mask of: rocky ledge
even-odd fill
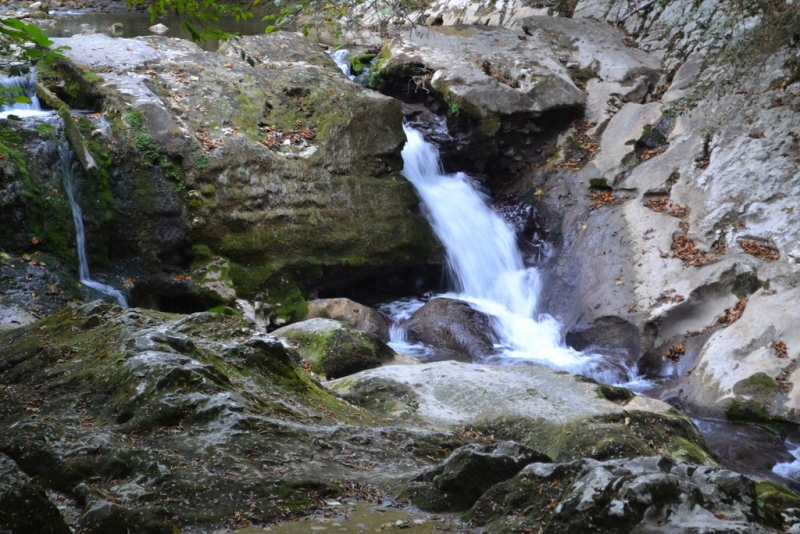
[[[662,513],[675,506],[699,522],[700,508],[730,515],[738,524],[782,524],[781,511],[796,504],[791,493],[772,485],[755,487],[751,480],[713,468],[694,468],[690,464],[716,464],[696,429],[686,418],[664,403],[541,367],[496,368],[451,362],[421,365],[390,365],[356,374],[322,385],[296,353],[273,337],[252,329],[238,316],[211,312],[180,316],[97,303],[71,306],[46,319],[0,334],[0,466],[7,475],[0,484],[0,527],[16,533],[39,531],[66,532],[68,525],[88,533],[161,532],[204,532],[215,528],[262,524],[313,512],[325,501],[360,484],[379,484],[429,510],[458,510],[472,506],[473,521],[503,531],[514,510],[524,511],[512,524],[525,525],[543,519],[517,498],[519,485],[559,487],[561,507],[548,508],[554,529],[577,506],[598,522],[612,516],[627,525],[644,520],[645,494],[670,487]],[[620,508],[610,495],[608,511],[590,510],[574,500],[604,472],[610,472],[627,489],[652,479],[650,489],[631,489],[630,509]],[[612,458],[628,458],[660,455],[657,459],[597,463]],[[29,503],[31,514],[19,513],[20,498]],[[75,517],[63,519],[58,510],[75,510]],[[488,478],[476,475],[487,469],[494,474]]]

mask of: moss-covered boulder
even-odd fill
[[[273,335],[284,340],[309,363],[313,371],[330,379],[344,377],[367,369],[371,369],[392,361],[396,353],[376,335],[361,331],[345,324],[331,319],[315,318],[290,325],[273,331]]]
[[[436,261],[436,245],[425,219],[412,213],[419,202],[410,185],[397,172],[403,167],[399,152],[405,140],[399,102],[351,83],[319,47],[298,34],[278,32],[274,35],[245,37],[216,54],[179,40],[156,37],[123,40],[97,35],[59,40],[58,44],[73,47],[59,73],[71,83],[82,88],[66,100],[87,93],[113,126],[103,139],[117,148],[119,175],[111,186],[115,201],[116,227],[109,245],[114,258],[139,262],[151,270],[143,279],[166,268],[170,279],[190,265],[198,245],[229,262],[223,277],[239,297],[283,304],[285,321],[302,317],[301,297],[322,288],[356,283],[368,275]],[[204,283],[185,288],[188,294],[205,292]]]

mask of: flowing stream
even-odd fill
[[[524,266],[513,228],[490,208],[485,196],[473,186],[469,177],[465,173],[444,174],[437,149],[425,140],[420,132],[406,126],[407,143],[402,152],[404,163],[403,175],[414,185],[427,210],[427,216],[435,233],[445,247],[447,268],[453,287],[447,296],[468,302],[474,308],[492,317],[498,341],[495,354],[487,356],[485,363],[500,363],[509,364],[529,362],[588,376],[607,383],[634,383],[639,381],[636,371],[626,365],[604,359],[601,355],[580,352],[565,346],[558,320],[538,310],[538,296],[542,285],[538,269]],[[407,348],[401,321],[395,321],[391,342],[401,350]],[[393,308],[401,310],[400,319],[407,318],[415,307],[407,302]]]
[[[76,185],[77,179],[75,166],[78,164],[66,141],[62,141],[58,147],[60,159],[56,170],[60,173],[72,212],[76,233],[76,242],[79,259],[79,279],[82,284],[115,299],[122,307],[128,307],[127,301],[122,293],[111,286],[92,279],[90,274],[86,250],[86,239],[81,208],[76,199]],[[53,111],[42,110],[35,90],[36,80],[36,72],[33,68],[30,73],[24,76],[0,78],[0,91],[6,100],[0,109],[0,119],[7,118],[12,115],[22,119],[45,117],[53,115]],[[26,96],[29,101],[24,103],[14,102],[14,96]]]
[[[76,233],[76,243],[79,260],[79,279],[82,284],[115,299],[122,307],[128,307],[127,300],[121,292],[111,286],[92,279],[90,274],[86,249],[86,239],[81,207],[76,199],[76,189],[77,181],[75,169],[77,163],[71,151],[66,145],[62,144],[59,148],[60,158],[58,169],[61,174],[62,179],[72,212]]]

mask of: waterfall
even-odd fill
[[[81,208],[76,199],[76,184],[77,180],[75,170],[76,162],[70,149],[62,144],[59,148],[60,159],[58,166],[72,212],[76,233],[76,243],[79,260],[79,279],[82,284],[115,299],[122,307],[128,307],[128,303],[121,292],[109,285],[93,280],[90,274],[86,250],[86,239]]]
[[[354,80],[355,76],[351,74],[350,68],[350,64],[347,58],[349,54],[349,50],[345,49],[340,49],[330,53],[331,57],[342,71],[350,80]]]
[[[407,143],[402,152],[404,164],[403,175],[413,184],[426,208],[428,220],[446,250],[446,267],[454,285],[454,297],[468,302],[476,309],[492,316],[497,336],[502,340],[497,346],[497,354],[488,357],[486,363],[511,363],[532,362],[575,373],[588,375],[607,383],[629,382],[637,378],[635,371],[620,362],[607,361],[600,355],[579,352],[566,346],[563,341],[559,321],[538,311],[538,297],[541,287],[540,275],[537,269],[524,266],[513,228],[490,208],[487,198],[478,191],[465,173],[444,174],[436,147],[425,141],[421,133],[406,126]]]
[[[0,108],[0,118],[8,118],[9,115],[14,115],[21,118],[32,117],[38,117],[52,115],[53,111],[43,111],[36,93],[35,88],[37,78],[35,69],[31,69],[29,73],[23,76],[19,76],[0,78],[0,96],[4,100]],[[26,96],[30,101],[30,103],[18,103],[13,100],[19,96]]]

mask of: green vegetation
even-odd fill
[[[759,426],[779,436],[784,436],[786,432],[778,419],[771,416],[764,404],[752,399],[744,401],[737,399],[729,404],[726,409],[726,416],[729,421],[734,423]]]
[[[15,18],[0,19],[0,71],[12,76],[21,76],[29,73],[32,67],[41,62],[46,63],[52,63],[58,58],[63,57],[59,49],[50,49],[53,43],[42,30],[32,25],[27,24]],[[11,151],[22,141],[9,123],[20,120],[12,114],[9,118],[0,121],[0,162],[12,156]],[[0,106],[10,100],[17,103],[29,103],[30,99],[18,91],[12,91],[0,92]]]

